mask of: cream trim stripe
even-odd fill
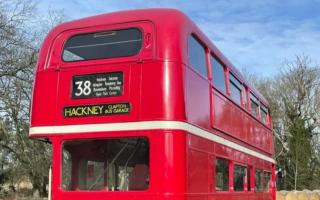
[[[197,127],[185,122],[177,121],[142,121],[140,122],[112,123],[98,124],[69,125],[59,126],[47,126],[31,127],[29,132],[30,136],[34,136],[42,134],[62,134],[79,133],[94,132],[117,131],[123,131],[146,130],[171,129],[182,130],[218,143],[242,152],[269,162],[275,163],[275,160],[272,158],[250,149],[240,145],[216,135]]]

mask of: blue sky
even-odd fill
[[[251,72],[269,76],[276,74],[287,60],[291,60],[297,55],[303,54],[308,55],[314,64],[320,64],[320,0],[213,0],[126,0],[43,0],[39,2],[39,10],[44,13],[50,8],[64,11],[67,20],[76,19],[99,14],[121,10],[158,7],[175,8],[181,10],[187,14],[239,70],[245,69]]]

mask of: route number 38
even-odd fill
[[[88,80],[84,81],[76,81],[75,84],[77,87],[75,94],[74,92],[75,96],[83,96],[81,95],[87,96],[91,94],[91,82]]]

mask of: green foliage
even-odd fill
[[[311,156],[312,152],[311,153],[311,149],[312,129],[305,127],[305,122],[302,118],[297,118],[288,126],[288,130],[291,136],[288,142],[290,150],[287,155],[288,156],[287,163],[288,161],[287,170],[288,174],[295,174],[295,176],[288,176],[289,183],[295,183],[295,178],[298,183],[296,189],[301,190],[306,188],[310,188],[310,179],[309,173],[310,173],[309,169]],[[294,185],[291,186],[294,187]]]
[[[285,176],[278,180],[277,188],[281,190],[283,189],[288,190],[296,189],[300,190],[305,189],[313,189],[320,188],[320,182],[319,178],[320,170],[320,149],[319,136],[320,108],[319,104],[320,100],[320,70],[318,66],[313,66],[311,62],[307,56],[297,56],[295,60],[287,63],[279,74],[272,78],[261,79],[257,78],[252,79],[260,92],[269,100],[271,113],[273,121],[274,137],[276,152],[277,167],[285,171]]]

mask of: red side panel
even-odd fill
[[[58,74],[52,70],[45,73],[36,73],[35,78],[33,93],[32,101],[31,116],[31,125],[54,125],[55,121],[56,109],[55,111],[57,92]]]
[[[204,128],[210,129],[210,96],[209,94],[210,82],[203,77],[198,74],[195,70],[186,67],[185,71],[185,95],[187,120],[191,123]]]
[[[257,148],[270,154],[273,154],[272,141],[272,134],[271,130],[252,117],[252,116],[237,105],[228,99],[217,91],[213,89],[212,91],[213,99],[213,111],[212,109],[213,115],[213,127],[218,129],[231,136],[256,147]]]
[[[187,141],[188,144],[187,149],[187,200],[202,199],[236,199],[240,200],[244,199],[251,200],[271,200],[275,194],[274,179],[274,165],[269,162],[260,159],[256,157],[250,156],[235,149],[228,148],[224,146],[191,134],[188,134]],[[215,171],[215,160],[218,158],[223,158],[229,160],[229,191],[215,191],[215,182],[216,178]],[[250,191],[233,191],[234,167],[235,164],[245,166],[250,170]],[[254,171],[256,167],[263,171],[272,172],[272,181],[269,191],[254,191],[255,185],[254,186],[255,175]]]
[[[157,61],[157,62],[144,63],[142,66],[141,79],[141,118],[139,118],[143,121],[148,120],[178,120],[185,121],[185,115],[184,108],[185,110],[184,99],[184,93],[183,89],[184,85],[183,70],[183,65],[179,63],[175,62],[170,62],[166,61],[162,62]]]

